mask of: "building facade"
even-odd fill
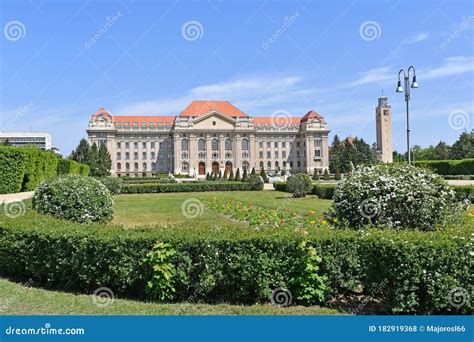
[[[392,132],[392,111],[391,107],[388,103],[388,97],[383,96],[378,99],[378,105],[375,110],[376,118],[376,132],[377,148],[378,156],[379,160],[385,163],[393,163]]]
[[[52,146],[51,140],[51,136],[49,133],[29,132],[0,132],[0,143],[1,143],[7,140],[13,146],[17,147],[34,146],[40,149],[45,150],[51,150]]]
[[[165,173],[183,174],[193,177],[203,177],[208,173],[235,170],[252,169],[276,172],[280,170],[314,172],[314,168],[321,172],[328,168],[328,136],[329,130],[326,122],[320,114],[311,111],[302,117],[279,116],[271,117],[251,117],[241,111],[227,101],[194,101],[177,116],[114,116],[102,107],[92,115],[87,130],[90,143],[106,144],[112,158],[112,174],[120,176],[138,176]]]

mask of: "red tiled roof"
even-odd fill
[[[294,124],[299,124],[300,122],[300,118],[298,117],[253,117],[253,122],[259,124],[257,123],[266,124],[274,124],[283,125],[291,123]]]
[[[128,122],[133,123],[138,122],[136,123],[141,123],[146,122],[144,123],[158,122],[167,123],[174,122],[175,117],[173,116],[114,116],[113,118],[115,123],[121,123]]]
[[[309,111],[306,115],[301,118],[301,122],[305,122],[309,120],[310,119],[317,119],[321,121],[321,122],[325,122],[323,116],[318,113],[314,111]]]
[[[215,110],[231,117],[247,117],[247,115],[227,101],[194,101],[178,115],[183,116],[200,116],[208,113],[213,110]]]

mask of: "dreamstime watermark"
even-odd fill
[[[363,200],[359,206],[359,211],[361,215],[365,218],[370,219],[374,218],[379,215],[380,211],[381,211],[381,207],[379,203],[376,199],[372,198],[368,198],[368,199]]]
[[[290,16],[286,16],[283,18],[283,22],[281,26],[264,42],[262,44],[262,48],[266,50],[267,49],[275,42],[276,42],[283,33],[295,22],[300,15],[298,11],[295,12],[295,13]]]
[[[470,117],[468,113],[462,110],[455,110],[449,114],[448,120],[449,126],[453,129],[458,130],[462,130],[466,129],[471,126],[470,125],[471,120]]]
[[[23,117],[25,114],[32,110],[34,106],[33,101],[29,100],[26,104],[22,106],[18,106],[16,110],[14,115],[5,126],[2,127],[2,130],[5,131],[9,130],[13,124]]]
[[[90,49],[92,45],[93,45],[102,38],[103,35],[123,16],[121,12],[120,11],[111,17],[109,16],[106,17],[106,21],[102,28],[90,39],[84,44],[84,48],[86,49]]]
[[[440,43],[440,47],[442,51],[443,50],[446,49],[448,45],[452,43],[462,32],[470,28],[471,24],[474,20],[474,16],[470,16],[468,17],[463,17],[461,23],[458,25],[456,27],[452,33],[446,39]]]
[[[374,21],[366,21],[360,25],[359,30],[359,34],[362,39],[366,41],[372,41],[377,39],[381,37],[382,31],[381,27],[378,22]]]
[[[20,217],[24,215],[26,210],[26,206],[24,202],[22,201],[10,200],[6,200],[8,201],[3,202],[3,211],[6,216],[13,219]]]
[[[6,311],[10,307],[27,291],[31,288],[34,282],[31,278],[29,280],[21,284],[22,286],[15,290],[15,291],[12,296],[11,296],[5,300],[0,301],[0,312]]]
[[[270,297],[270,301],[272,305],[280,307],[287,307],[291,305],[292,303],[292,294],[290,290],[286,288],[278,287],[273,290]]]
[[[181,209],[182,213],[186,218],[191,218],[189,219],[195,218],[202,215],[204,208],[204,207],[203,203],[199,200],[195,198],[191,198],[186,200],[182,203]]]
[[[182,35],[183,38],[188,41],[195,41],[202,38],[204,34],[204,29],[201,23],[197,21],[191,20],[193,21],[188,21],[182,25],[181,31]]]
[[[17,41],[24,38],[26,35],[26,28],[24,24],[20,21],[15,20],[9,22],[5,24],[4,29],[4,35],[7,40],[12,41]]]
[[[470,301],[469,291],[462,287],[458,287],[456,288],[451,289],[447,296],[448,301],[450,305],[456,308],[460,308]]]
[[[5,334],[8,335],[85,335],[85,328],[53,328],[50,323],[45,323],[43,327],[35,328],[17,328],[10,326],[5,329]]]
[[[271,118],[271,122],[272,126],[274,126],[279,127],[284,129],[290,127],[292,123],[292,119],[290,114],[288,111],[284,110],[277,110],[272,113]]]
[[[110,288],[106,287],[98,287],[93,293],[91,297],[92,303],[99,307],[106,307],[113,304],[116,298],[113,292]]]

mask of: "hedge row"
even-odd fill
[[[60,159],[58,164],[57,173],[58,175],[71,174],[77,174],[85,176],[89,176],[90,169],[89,165],[83,164],[73,160],[67,159]]]
[[[195,182],[193,183],[186,183],[166,184],[162,183],[150,184],[123,184],[121,193],[129,194],[136,193],[159,193],[182,192],[194,192],[217,191],[250,191],[249,183],[237,182]]]
[[[185,226],[130,229],[98,224],[87,226],[51,219],[28,210],[22,218],[0,220],[0,274],[23,279],[32,279],[36,284],[50,288],[89,293],[102,286],[110,287],[116,296],[149,299],[146,287],[154,272],[146,257],[157,241],[164,241],[177,252],[171,257],[172,279],[162,286],[172,286],[175,290],[170,301],[177,302],[187,301],[212,303],[221,302],[244,304],[267,302],[272,290],[278,287],[287,287],[292,291],[291,280],[302,261],[301,242],[305,238],[316,250],[316,254],[321,257],[319,274],[326,277],[332,296],[360,290],[380,301],[388,311],[424,314],[429,313],[469,313],[472,309],[472,301],[460,306],[452,306],[448,297],[460,289],[472,294],[474,281],[470,268],[470,236],[473,232],[472,227],[440,232],[399,232],[391,230],[367,230],[359,232],[318,228],[309,231],[306,237],[289,229],[255,231],[247,228],[238,229],[220,225],[218,230],[212,227]]]
[[[0,147],[0,193],[11,193],[23,191],[33,191],[43,180],[52,178],[56,175],[58,162],[58,158],[54,153],[33,148]]]
[[[333,199],[334,195],[334,192],[336,188],[336,184],[324,184],[318,183],[313,185],[311,193],[318,196],[318,198],[325,199]],[[468,199],[472,203],[474,203],[474,186],[470,185],[464,186],[450,186],[457,194],[458,198],[463,199]],[[282,182],[273,183],[275,190],[284,192],[288,192],[286,187],[286,183]]]
[[[420,167],[424,167],[432,169],[436,173],[440,175],[474,175],[474,158],[470,159],[456,160],[425,160],[415,161],[413,165]]]

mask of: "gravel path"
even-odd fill
[[[20,201],[26,199],[32,198],[34,193],[33,191],[29,192],[25,192],[9,194],[1,194],[0,197],[0,204],[2,204],[5,202],[15,202]]]

